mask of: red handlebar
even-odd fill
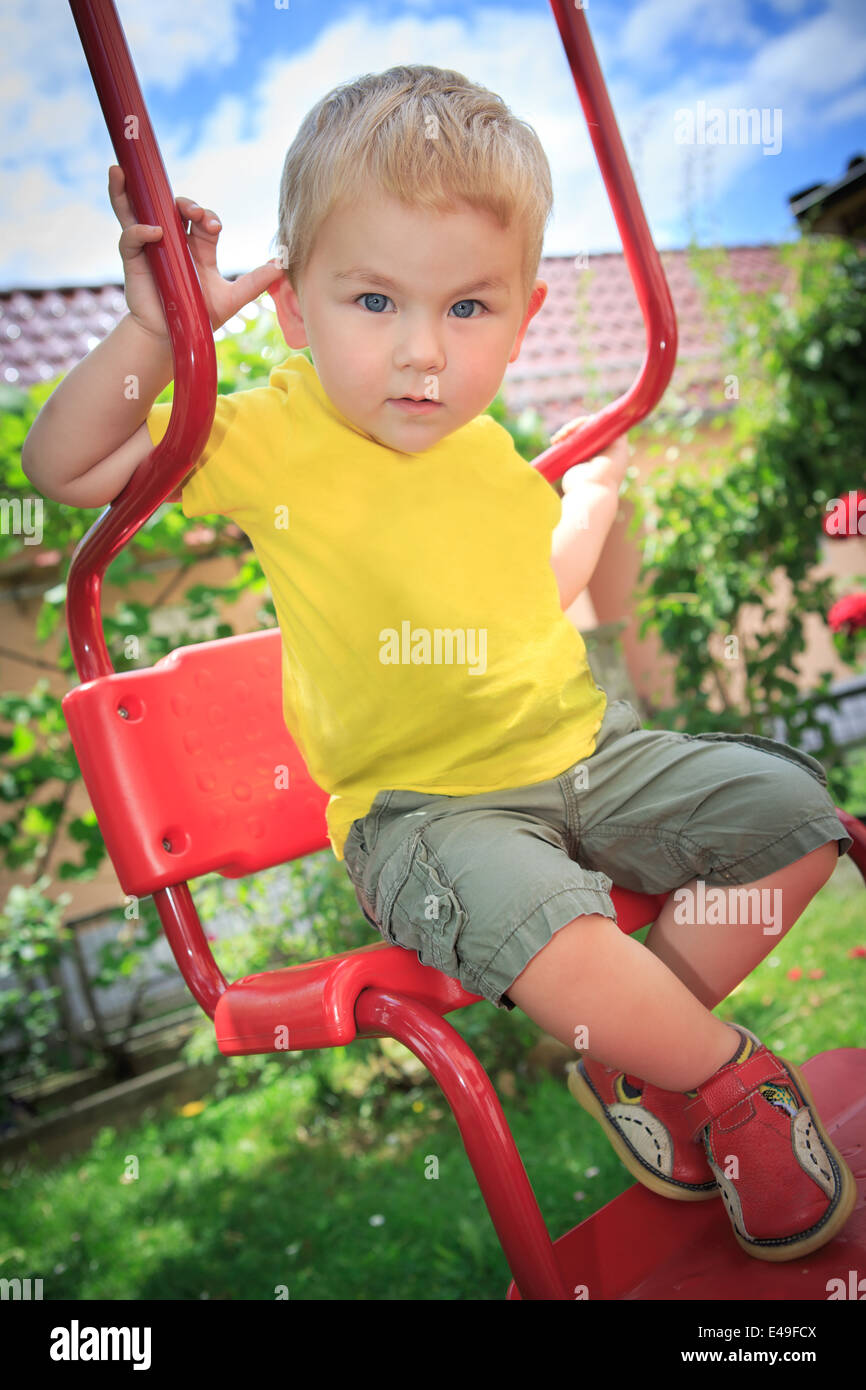
[[[145,247],[167,320],[174,363],[174,404],[166,435],[78,544],[68,573],[66,609],[71,649],[81,682],[113,672],[104,639],[101,614],[102,577],[109,563],[188,473],[207,442],[215,410],[217,381],[212,329],[190,252],[113,0],[69,0],[117,158],[137,220],[164,228],[161,242]],[[596,153],[646,327],[647,353],[635,383],[627,393],[581,423],[570,435],[538,456],[532,464],[551,483],[570,467],[598,453],[653,409],[665,390],[675,365],[677,339],[676,320],[664,273],[647,224],[596,57],[584,11],[562,0],[550,0]]]
[[[664,272],[650,233],[595,52],[584,10],[565,0],[550,0],[620,235],[627,264],[646,327],[646,354],[638,376],[628,392],[581,423],[568,437],[540,454],[532,463],[551,483],[570,467],[596,455],[637,422],[644,418],[661,399],[674,369],[677,347],[676,317]]]
[[[113,672],[103,637],[100,600],[103,574],[108,564],[187,474],[206,444],[214,417],[217,389],[216,360],[212,327],[180,219],[113,0],[69,0],[118,162],[124,171],[127,191],[138,222],[163,227],[161,241],[145,248],[166,317],[174,363],[174,405],[166,435],[80,541],[73,556],[67,580],[66,612],[71,648],[81,682]]]

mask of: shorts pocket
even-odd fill
[[[343,845],[343,857],[350,877],[353,881],[360,876],[364,866],[369,858],[369,854],[363,836],[363,820],[357,820],[352,823]]]
[[[455,977],[458,971],[457,941],[467,920],[467,915],[438,858],[425,841],[420,828],[394,852],[383,866],[378,880],[376,894],[377,919],[380,930],[388,941],[418,952],[421,962]]]
[[[618,699],[608,703],[600,728],[596,736],[596,752],[610,741],[618,739],[643,728],[642,720],[640,714],[628,700]]]
[[[343,845],[343,860],[349,878],[365,916],[372,921],[372,905],[365,886],[366,872],[370,857],[363,835],[363,820],[354,820]]]
[[[642,719],[638,710],[627,700],[622,699],[614,702],[617,706],[622,707],[623,715],[627,722],[627,727],[624,732],[631,732],[641,730],[643,727]]]
[[[746,745],[781,758],[801,767],[826,788],[828,784],[826,771],[819,761],[803,751],[785,743],[762,736],[747,734],[736,734],[725,732],[710,732],[694,735],[686,734],[687,738],[705,741],[727,741]]]

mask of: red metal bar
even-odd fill
[[[457,1121],[468,1156],[510,1268],[524,1300],[570,1300],[548,1232],[514,1140],[495,1091],[483,1067],[464,1040],[448,1022],[422,1004],[379,989],[365,989],[358,997],[355,1013],[359,1036],[392,1036],[401,1042],[423,1062],[439,1084]]]
[[[836,806],[837,815],[854,842],[847,856],[855,863],[866,883],[866,826],[856,817]]]
[[[160,244],[145,247],[166,317],[174,363],[174,406],[165,436],[78,544],[68,574],[66,608],[71,650],[82,682],[114,671],[105,645],[101,614],[102,577],[108,564],[191,469],[207,441],[215,409],[217,382],[213,332],[190,252],[113,0],[69,0],[118,162],[124,170],[127,190],[138,221],[164,228]]]
[[[158,911],[165,934],[182,975],[194,998],[206,1014],[213,1020],[219,998],[228,988],[227,982],[215,961],[209,946],[188,885],[184,883],[153,892],[153,900]]]
[[[628,392],[584,421],[569,436],[537,456],[532,465],[551,483],[570,467],[599,453],[630,427],[645,417],[661,399],[674,369],[677,346],[676,318],[668,286],[641,204],[591,38],[585,11],[566,0],[550,0],[621,238],[624,254],[646,326],[646,355],[636,380]]]

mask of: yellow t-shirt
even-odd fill
[[[582,638],[562,611],[551,561],[552,533],[561,516],[561,502],[551,485],[519,455],[508,431],[484,413],[422,453],[406,454],[387,448],[355,426],[332,404],[308,358],[297,352],[270,373],[269,386],[218,397],[213,429],[199,463],[182,488],[182,509],[187,517],[229,515],[248,536],[269,584],[282,635],[283,709],[285,721],[315,782],[330,794],[326,825],[338,860],[352,821],[366,814],[377,792],[386,788],[463,795],[545,781],[592,753],[607,701],[591,674]],[[167,430],[170,405],[155,405],[146,422],[155,443]]]

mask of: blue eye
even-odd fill
[[[387,304],[392,302],[388,296],[378,292],[367,292],[357,297],[355,302],[362,303],[367,310],[372,313],[381,314]],[[468,319],[474,317],[473,306],[478,306],[480,311],[486,311],[486,307],[480,300],[472,299],[467,299],[456,302],[452,307],[457,318]]]

